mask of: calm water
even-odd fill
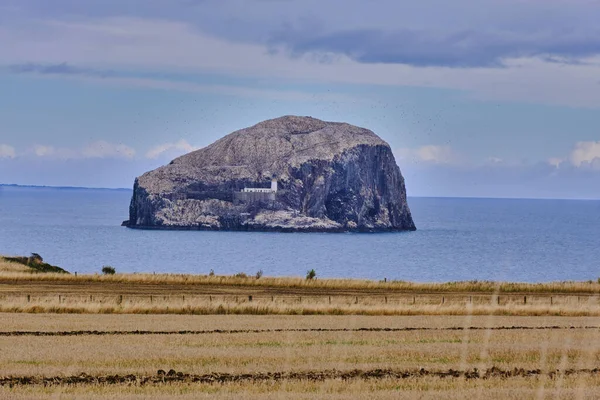
[[[442,281],[479,279],[526,281],[579,280],[596,279],[600,274],[600,201],[464,199],[414,198],[408,199],[419,231],[408,233],[361,234],[304,234],[130,230],[119,226],[127,217],[130,191],[119,191],[0,187],[0,254],[24,255],[33,252],[40,253],[46,261],[79,272],[98,272],[103,265],[111,265],[122,272],[208,273],[212,268],[217,274],[250,273],[262,269],[266,275],[297,276],[314,267],[320,277],[346,277],[424,281]]]

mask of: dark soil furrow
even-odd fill
[[[91,336],[130,335],[193,335],[216,334],[270,333],[289,332],[399,332],[422,331],[486,331],[517,330],[598,330],[600,327],[595,326],[499,326],[497,327],[445,327],[439,328],[417,327],[389,328],[331,328],[263,329],[218,330],[191,330],[169,331],[151,331],[145,330],[123,331],[105,331],[91,330],[69,331],[8,331],[0,332],[0,337],[31,336]]]
[[[557,370],[543,373],[540,369],[532,370],[517,368],[508,371],[493,367],[484,371],[473,370],[461,371],[451,369],[443,371],[432,371],[424,369],[416,370],[403,370],[383,369],[342,371],[334,370],[294,372],[266,372],[239,374],[217,373],[199,375],[182,373],[171,370],[167,372],[159,370],[156,375],[112,375],[94,376],[83,373],[76,376],[59,376],[53,377],[31,376],[14,376],[0,377],[0,386],[15,386],[38,385],[50,386],[63,385],[78,385],[97,384],[104,385],[127,384],[147,385],[171,383],[217,383],[274,381],[293,380],[322,381],[332,379],[348,380],[353,379],[400,379],[426,377],[451,378],[478,379],[527,377],[544,376],[552,378],[577,374],[600,374],[600,368]]]

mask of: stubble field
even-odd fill
[[[0,279],[0,380],[0,398],[128,398],[135,399],[158,398],[340,398],[507,398],[511,399],[598,398],[600,389],[600,312],[596,293],[581,282],[578,290],[485,290],[447,290],[379,287],[375,284],[342,286],[320,282],[324,287],[272,285],[209,283],[146,282],[85,281],[85,277],[57,280],[17,275]]]

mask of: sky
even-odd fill
[[[600,26],[600,0],[422,0],[418,2],[398,0],[0,0],[0,183],[13,184],[131,188],[135,177],[182,154],[206,146],[226,134],[270,118],[286,115],[305,115],[329,121],[342,121],[370,129],[389,143],[405,178],[409,196],[560,198],[600,199]]]

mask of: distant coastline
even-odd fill
[[[92,190],[115,191],[132,191],[132,189],[124,188],[112,188],[90,187],[66,186],[60,186],[38,185],[31,185],[9,184],[4,184],[0,183],[0,188],[4,187],[19,188],[26,188],[49,189],[72,190]]]

